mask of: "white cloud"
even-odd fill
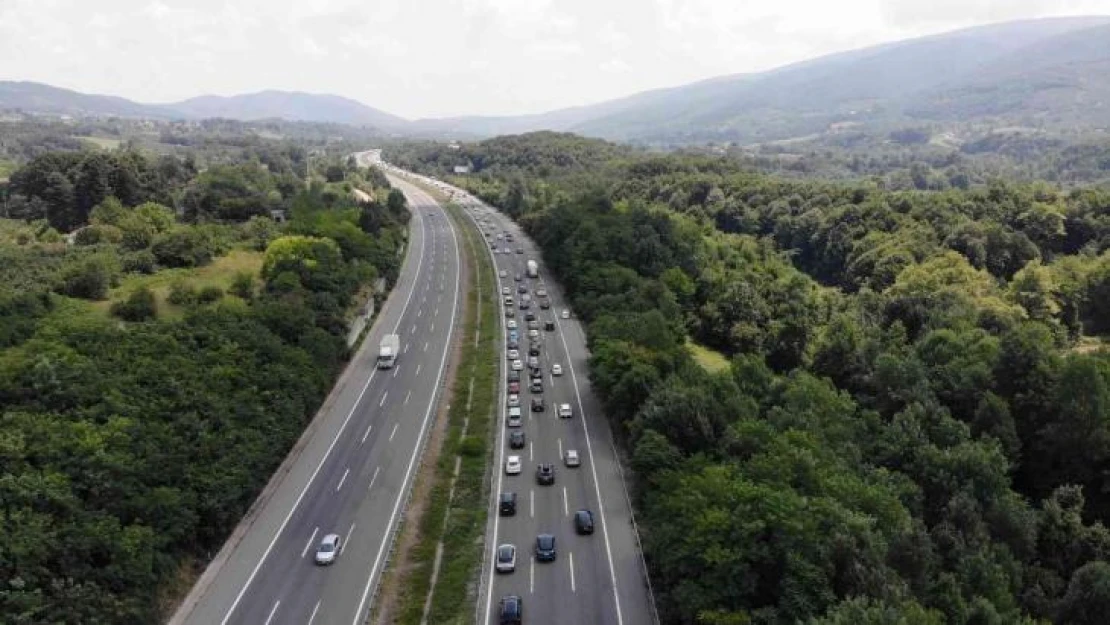
[[[685,83],[718,75],[763,70],[826,53],[986,22],[1052,15],[1110,13],[1110,0],[635,0],[195,0],[0,0],[0,79],[35,80],[91,92],[116,94],[142,101],[169,101],[206,93],[230,94],[270,88],[338,93],[407,117],[534,112],[617,97],[641,90]]]

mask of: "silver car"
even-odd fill
[[[498,573],[510,573],[515,571],[516,555],[516,549],[514,545],[510,544],[502,544],[497,548],[496,569]]]
[[[315,555],[315,563],[319,565],[330,565],[335,561],[342,549],[342,544],[339,535],[335,534],[327,534],[321,541]]]

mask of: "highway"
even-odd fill
[[[254,506],[172,618],[170,624],[223,625],[329,624],[356,625],[365,619],[392,547],[394,531],[405,506],[426,437],[436,416],[439,395],[445,385],[448,355],[464,296],[460,291],[460,240],[451,221],[432,198],[413,185],[393,179],[408,198],[413,215],[402,275],[365,340],[311,425]],[[401,354],[394,369],[376,369],[375,362],[381,336],[394,332],[401,336]],[[316,566],[313,559],[319,540],[331,532],[344,538],[343,550],[332,566]]]
[[[536,290],[546,289],[551,302],[549,311],[531,306],[540,323],[541,363],[544,374],[544,392],[535,395],[527,391],[528,371],[522,372],[521,404],[526,442],[524,449],[509,449],[507,427],[499,428],[482,576],[476,616],[478,623],[499,623],[498,604],[503,595],[521,596],[525,623],[613,625],[643,625],[657,622],[630,504],[609,425],[589,384],[585,333],[576,318],[562,319],[560,312],[568,307],[560,288],[541,263],[538,279],[526,278],[527,259],[542,260],[537,248],[510,219],[460,190],[432,180],[470,213],[487,237],[497,268],[504,273],[497,286],[499,293],[506,287],[514,298],[514,318],[519,328],[521,357],[526,360],[529,339],[518,287],[523,284],[534,299]],[[496,547],[504,542],[517,546],[516,571],[496,574],[493,565]],[[548,533],[556,536],[557,554],[555,562],[536,562],[533,553],[537,534]],[[581,508],[592,511],[596,527],[594,535],[579,536],[574,529],[573,514]],[[500,492],[516,492],[518,501],[516,516],[498,516],[497,501]],[[553,463],[556,471],[554,485],[538,485],[534,472],[538,463]],[[520,475],[505,475],[505,458],[512,453],[521,456],[523,469]],[[571,448],[581,456],[581,467],[567,468],[562,455]],[[558,418],[556,408],[565,402],[571,405],[574,415],[571,419]],[[501,386],[501,412],[504,425],[508,386],[503,374]],[[540,413],[529,410],[532,397],[544,397],[546,410]],[[564,371],[561,376],[552,375],[552,365],[558,363]],[[502,371],[507,372],[510,365],[502,349]],[[546,320],[555,321],[555,330],[543,330]],[[502,315],[502,330],[507,333],[507,318]],[[500,237],[512,233],[512,243]]]

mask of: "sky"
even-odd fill
[[[0,0],[0,80],[32,80],[85,92],[118,95],[142,102],[171,102],[203,94],[230,95],[268,89],[338,94],[406,118],[533,113],[608,100],[648,89],[668,87],[722,75],[760,71],[830,53],[987,23],[1049,16],[1110,14],[1110,0],[296,0]]]

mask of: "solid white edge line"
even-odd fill
[[[221,625],[226,625],[268,556],[324,464],[327,460],[354,413],[358,408],[378,369],[374,368],[371,372],[348,414],[324,454],[276,531],[268,545],[221,621]],[[414,289],[410,290],[391,333],[395,333],[400,324],[409,305]],[[424,237],[421,236],[421,248],[415,273],[419,277],[424,254]],[[421,230],[425,224],[421,219]]]
[[[314,542],[319,529],[319,526],[315,527],[302,552],[301,558],[304,558],[308,551],[311,547]]]
[[[444,371],[453,333],[458,306],[459,284],[461,276],[461,256],[454,224],[449,224],[456,261],[456,274],[452,312],[448,335],[445,341],[438,374],[429,399],[429,403],[406,471],[405,478],[399,491],[390,516],[390,522],[380,544],[379,550],[372,567],[353,619],[351,625],[360,625],[364,608],[373,585],[374,578],[381,564],[385,549],[392,536],[394,524],[414,469],[428,423],[437,395],[435,391],[440,385]],[[445,211],[441,209],[445,219],[449,219]]]

